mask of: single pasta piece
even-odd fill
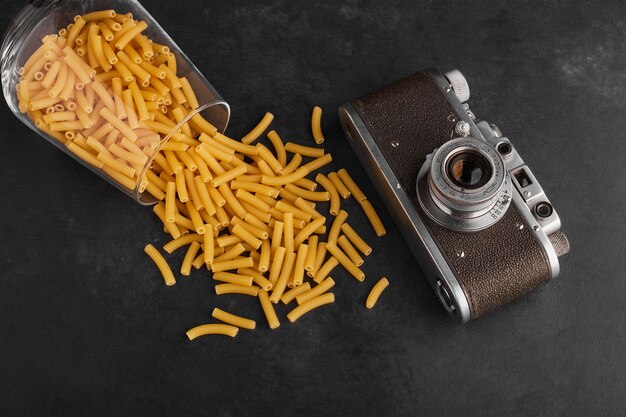
[[[272,283],[261,274],[257,271],[250,268],[242,268],[237,270],[238,273],[251,276],[253,280],[253,282],[266,291],[270,291],[273,287]]]
[[[371,204],[368,200],[361,201],[361,206],[372,226],[376,234],[380,237],[386,235],[386,230],[383,224],[375,210]]]
[[[273,285],[275,287],[280,274],[286,253],[286,249],[283,247],[278,247],[273,255],[273,260],[270,272],[269,280]]]
[[[249,268],[254,266],[254,260],[250,257],[245,258],[238,258],[231,260],[223,261],[218,263],[214,261],[211,265],[211,269],[213,273],[218,272],[224,271],[241,268]]]
[[[340,210],[332,225],[330,230],[328,236],[327,242],[329,243],[337,241],[342,224],[344,223],[348,216],[347,212],[343,210]]]
[[[228,272],[219,272],[212,275],[214,280],[237,285],[246,286],[252,286],[253,281],[251,276],[246,276],[241,274],[237,274]]]
[[[322,282],[328,275],[339,263],[337,259],[332,255],[316,272],[315,270],[314,278],[314,282],[318,283],[318,284]]]
[[[212,315],[215,319],[222,321],[226,323],[240,328],[251,329],[256,329],[256,321],[249,319],[229,313],[218,308],[214,308]]]
[[[212,334],[217,334],[235,337],[239,331],[238,327],[233,326],[225,324],[207,324],[195,327],[186,332],[187,337],[191,340],[193,340],[201,336]]]
[[[389,283],[386,277],[383,277],[376,283],[370,292],[367,298],[366,302],[366,306],[369,310],[374,307],[382,292],[388,287]]]
[[[318,240],[319,240],[318,236],[310,236],[307,241],[308,245],[308,249],[307,254],[305,261],[304,266],[305,271],[309,272],[313,270],[315,262],[318,244]]]
[[[293,267],[295,263],[296,258],[296,254],[290,251],[286,254],[284,262],[280,271],[280,274],[275,284],[270,300],[275,304],[279,301],[287,286],[288,281],[292,273]]]
[[[321,124],[322,110],[319,106],[315,106],[312,113],[311,122],[312,133],[315,141],[318,144],[322,144],[324,141],[324,137],[322,133]]]
[[[284,166],[287,164],[286,151],[283,142],[275,130],[271,130],[267,135],[270,141],[274,147],[276,152],[276,157],[281,165]]]
[[[239,294],[248,295],[256,297],[258,295],[259,287],[253,286],[245,286],[228,283],[223,284],[219,284],[215,286],[215,291],[217,295],[228,294]]]
[[[200,243],[193,241],[189,247],[185,255],[181,268],[181,274],[187,276],[191,275],[190,274],[192,263],[201,247]]]
[[[297,303],[300,305],[309,300],[325,293],[336,284],[331,277],[328,277],[312,289],[309,291],[301,294],[296,297]]]
[[[286,151],[292,153],[315,158],[318,158],[324,155],[324,148],[315,148],[302,145],[290,142],[288,142],[284,147]]]
[[[292,301],[299,295],[308,291],[311,289],[310,284],[307,282],[299,286],[295,287],[284,293],[282,297],[281,296],[281,300],[284,304],[288,304]]]
[[[348,189],[351,193],[354,198],[360,203],[365,200],[366,200],[366,196],[364,194],[356,184],[345,169],[340,169],[337,173],[339,177],[343,183]]]
[[[272,113],[267,112],[263,118],[256,127],[241,139],[242,144],[249,144],[253,142],[265,131],[272,121],[274,117]]]
[[[203,237],[203,249],[204,251],[203,256],[204,262],[208,267],[212,264],[214,257],[215,252],[214,249],[214,236],[213,229],[210,225],[206,225],[205,230]]]
[[[352,243],[355,246],[366,256],[371,255],[372,249],[357,233],[348,223],[344,223],[341,225],[341,229],[343,232]]]
[[[333,293],[327,293],[316,297],[315,297],[307,301],[295,308],[287,314],[287,317],[292,323],[299,319],[301,316],[321,306],[335,302],[335,298]]]
[[[166,285],[170,286],[175,285],[176,281],[173,274],[171,269],[167,263],[167,262],[154,246],[148,244],[144,249],[145,253],[152,259],[159,269],[165,281]]]
[[[330,214],[335,216],[339,213],[340,207],[340,202],[339,195],[337,190],[331,181],[323,174],[319,173],[316,177],[316,181],[326,189],[329,195],[330,202],[330,206],[329,210]]]
[[[281,325],[276,314],[274,308],[267,292],[261,289],[258,293],[258,297],[265,315],[268,322],[269,327],[272,329],[278,328]]]
[[[291,288],[301,285],[303,283],[304,267],[304,262],[305,264],[308,249],[308,245],[304,244],[299,245],[292,275],[288,285]]]
[[[182,247],[190,244],[195,241],[199,243],[203,242],[203,235],[190,233],[173,240],[164,245],[163,248],[167,253],[171,254],[176,250]]]

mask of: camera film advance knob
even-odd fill
[[[469,86],[465,78],[459,70],[454,69],[445,73],[444,76],[448,79],[455,94],[458,98],[461,103],[464,103],[468,101],[470,97],[470,91]]]

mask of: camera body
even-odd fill
[[[461,73],[455,69],[445,74],[431,68],[417,73],[341,106],[338,113],[346,136],[369,175],[448,314],[463,322],[479,317],[541,286],[559,274],[559,257],[569,251],[569,242],[560,230],[561,222],[539,183],[508,138],[504,137],[496,126],[477,119],[468,106],[469,86]]]

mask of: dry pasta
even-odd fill
[[[216,294],[245,294],[258,297],[271,329],[281,325],[272,303],[297,301],[301,305],[288,314],[289,321],[294,321],[303,314],[335,299],[328,291],[336,282],[328,276],[340,263],[360,281],[365,275],[359,268],[372,248],[346,223],[347,209],[341,211],[340,198],[355,197],[378,235],[384,234],[384,228],[369,202],[344,169],[324,175],[317,172],[333,161],[332,156],[321,148],[282,140],[274,129],[266,133],[271,145],[255,143],[273,122],[273,115],[267,112],[257,126],[239,141],[227,136],[196,111],[201,105],[193,88],[194,78],[181,77],[175,51],[148,38],[148,24],[106,9],[76,17],[72,25],[42,40],[42,45],[25,63],[18,86],[19,109],[27,114],[37,127],[65,145],[70,152],[130,191],[153,196],[159,203],[152,208],[163,230],[174,239],[162,247],[169,254],[187,245],[180,270],[181,276],[192,275],[192,268],[210,270]],[[189,331],[190,338],[215,333],[235,335],[237,328],[226,324],[208,324]],[[165,260],[151,244],[145,250],[157,265],[168,285],[175,283],[175,276]],[[214,318],[244,328],[253,328],[253,321],[215,309]],[[315,107],[311,120],[311,128],[317,145],[324,140],[321,129],[321,108]],[[330,226],[326,226],[327,212],[336,217]]]
[[[219,334],[234,337],[237,335],[239,329],[237,327],[225,324],[206,324],[199,326],[195,327],[186,332],[187,337],[191,340],[204,335],[215,334]]]
[[[229,313],[218,308],[214,308],[212,315],[215,319],[222,321],[227,324],[241,328],[250,329],[256,329],[256,321],[249,319]]]
[[[389,283],[386,277],[383,277],[376,283],[370,292],[366,300],[366,307],[369,309],[373,308],[380,296],[383,291],[388,287]]]

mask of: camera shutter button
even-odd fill
[[[444,76],[448,79],[455,94],[461,103],[467,102],[470,97],[470,90],[467,81],[460,71],[456,69],[454,69],[445,73]]]

